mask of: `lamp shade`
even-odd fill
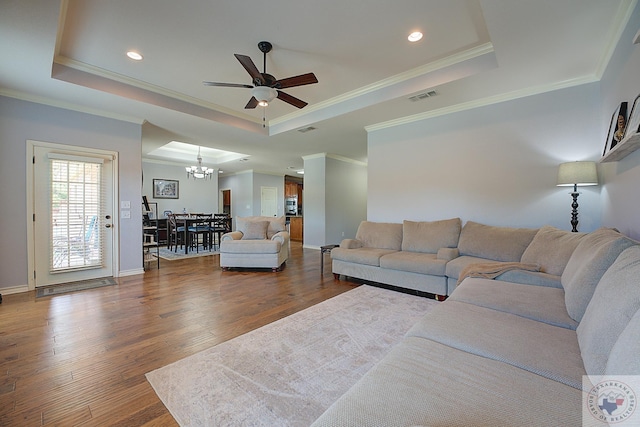
[[[557,186],[585,186],[598,185],[598,178],[597,174],[596,163],[592,161],[578,161],[574,162],[569,162],[560,164],[558,169],[557,182]]]

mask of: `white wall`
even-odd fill
[[[119,155],[119,199],[133,202],[141,200],[141,125],[123,122],[0,96],[0,176],[4,184],[0,188],[0,218],[0,233],[2,240],[0,247],[0,292],[5,288],[26,287],[28,283],[27,252],[27,232],[28,220],[26,216],[26,140],[32,140],[117,151]],[[136,271],[142,269],[141,210],[131,209],[131,219],[121,219],[119,233],[120,271]]]
[[[602,192],[603,214],[603,225],[617,228],[625,234],[635,239],[640,239],[640,200],[638,189],[640,182],[640,150],[617,162],[602,164],[604,186]],[[600,137],[603,149],[611,116],[619,104],[624,101],[628,102],[629,113],[635,99],[640,93],[640,45],[633,45],[631,41],[633,37],[640,28],[640,4],[635,10],[629,23],[623,34],[601,82],[603,100],[601,113],[602,130]]]
[[[185,167],[144,161],[142,165],[144,177],[143,184],[143,195],[147,196],[149,202],[157,202],[160,215],[166,210],[170,210],[175,213],[183,212],[184,208],[188,212],[213,213],[218,213],[219,205],[218,200],[219,196],[218,187],[218,174],[214,173],[212,179],[201,180],[188,179],[186,175]],[[153,179],[167,179],[179,181],[179,199],[154,199],[152,190],[153,184]]]
[[[556,187],[557,166],[562,162],[578,160],[598,160],[601,154],[599,92],[599,84],[589,84],[520,99],[376,131],[368,134],[368,219],[373,221],[432,220],[459,217],[464,221],[470,220],[493,225],[536,227],[547,224],[570,230],[571,199],[567,187]],[[600,186],[580,188],[579,231],[592,231],[601,224]]]

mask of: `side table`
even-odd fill
[[[324,263],[324,254],[327,253],[331,253],[332,249],[337,247],[340,245],[335,244],[331,244],[329,245],[325,245],[320,247],[321,249],[321,261],[320,265],[321,269],[321,275],[323,275]]]

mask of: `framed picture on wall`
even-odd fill
[[[629,137],[627,136],[633,135],[640,132],[640,94],[635,99],[628,120],[624,137]]]
[[[175,199],[179,199],[179,181],[175,180],[157,179],[153,179],[153,198]]]
[[[612,116],[608,133],[603,152],[603,156],[610,150],[612,149],[623,139],[627,120],[627,102],[622,102],[615,110]]]

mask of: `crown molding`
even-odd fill
[[[91,108],[71,103],[57,99],[36,95],[4,88],[0,88],[0,95],[12,98],[35,103],[68,110],[116,120],[140,125],[144,124],[146,120],[138,117],[117,114],[109,111]]]
[[[429,63],[419,67],[395,75],[321,102],[309,106],[304,109],[273,119],[269,121],[269,126],[273,126],[329,108],[358,97],[372,93],[380,90],[406,81],[418,77],[441,70],[454,65],[494,52],[494,48],[492,43],[488,42],[466,50]]]
[[[607,39],[607,47],[599,63],[595,73],[598,79],[601,79],[614,53],[617,46],[637,4],[637,0],[623,0],[618,7],[614,21],[610,28],[610,29]]]
[[[372,132],[420,121],[459,112],[500,103],[539,94],[595,82],[600,81],[595,75],[591,75],[559,82],[547,85],[540,85],[483,98],[417,114],[371,125],[365,127],[366,132]]]
[[[262,121],[258,119],[244,114],[240,114],[236,111],[214,103],[210,103],[197,98],[193,97],[136,79],[98,67],[85,63],[57,54],[54,58],[54,63],[69,68],[106,79],[154,93],[204,108],[217,111],[240,119],[250,121],[262,125]]]
[[[367,163],[342,156],[334,154],[323,152],[305,156],[301,156],[303,160],[312,160],[318,158],[328,158],[365,167],[367,166]]]

